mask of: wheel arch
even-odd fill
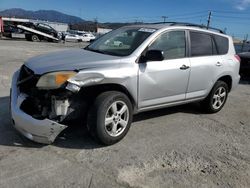
[[[223,76],[222,76],[216,80],[219,81],[223,81],[228,85],[229,93],[231,91],[232,87],[232,77],[229,75],[225,75]]]
[[[130,100],[134,110],[136,106],[136,101],[129,91],[128,91],[126,87],[120,84],[108,83],[106,84],[102,84],[94,85],[86,87],[82,87],[80,92],[84,93],[82,94],[88,94],[86,95],[91,96],[92,99],[94,99],[100,94],[107,91],[118,91],[124,93]]]

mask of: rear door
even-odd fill
[[[212,87],[220,69],[222,69],[222,58],[218,55],[217,50],[214,39],[212,34],[207,33],[203,32],[191,31],[189,32],[190,38],[190,58],[191,68],[189,81],[186,98],[187,99],[197,98],[205,96],[209,92]]]

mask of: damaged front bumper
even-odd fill
[[[27,97],[27,95],[23,93],[20,93],[20,92],[17,86],[19,71],[17,71],[13,76],[12,80],[11,99],[11,114],[14,126],[20,133],[29,139],[39,143],[50,144],[53,142],[60,132],[64,130],[67,126],[59,123],[55,121],[50,120],[46,118],[41,120],[40,119],[36,119],[24,112],[20,107],[23,102]]]

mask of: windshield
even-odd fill
[[[84,49],[88,50],[106,54],[118,56],[127,56],[131,54],[134,50],[138,48],[141,44],[146,39],[154,32],[156,31],[155,29],[141,28],[137,27],[131,28],[133,27],[124,27],[126,28],[121,28],[113,31],[103,36]]]

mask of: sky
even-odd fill
[[[162,16],[167,16],[166,21],[175,21],[188,22],[200,24],[206,24],[209,11],[212,11],[211,22],[211,27],[217,27],[224,30],[225,29],[227,33],[239,38],[244,38],[248,33],[250,36],[250,0],[59,0],[0,0],[0,10],[4,10],[10,8],[22,8],[28,10],[56,10],[68,14],[80,17],[86,20],[92,20],[96,19],[100,22],[133,22],[137,21],[152,22],[158,22],[163,21]]]

